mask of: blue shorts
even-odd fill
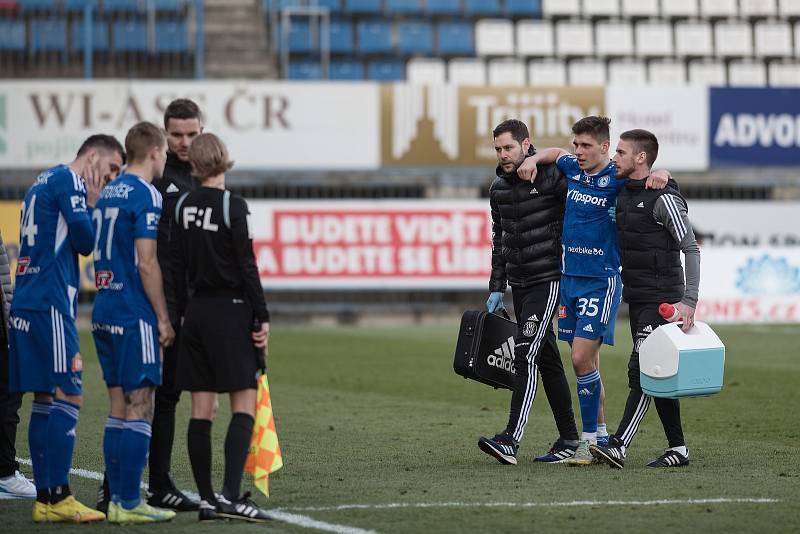
[[[558,313],[558,338],[563,341],[571,342],[575,336],[591,340],[602,339],[603,343],[610,345],[614,345],[614,333],[616,317],[622,294],[622,283],[619,275],[614,275],[606,278],[584,277],[579,277],[564,275],[561,280],[560,305]]]
[[[82,361],[80,355],[79,339],[74,320],[51,307],[49,311],[29,310],[13,310],[10,319],[9,344],[9,390],[16,392],[30,392],[54,395],[57,387],[66,395],[80,395],[82,390]]]
[[[121,387],[125,393],[141,388],[160,385],[162,377],[162,361],[156,324],[143,320],[122,324],[92,323],[92,332],[98,356],[103,372],[103,377],[108,387]]]

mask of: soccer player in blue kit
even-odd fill
[[[89,211],[98,199],[103,182],[117,176],[124,162],[124,151],[114,136],[94,135],[86,140],[79,149],[75,160],[67,165],[59,165],[40,174],[26,195],[22,207],[20,231],[20,249],[17,266],[15,295],[10,309],[9,362],[9,390],[34,393],[28,436],[37,495],[32,514],[34,522],[63,522],[82,523],[104,520],[104,514],[85,506],[71,495],[69,477],[76,436],[75,430],[82,401],[82,363],[75,321],[78,289],[80,282],[78,256],[91,254],[94,243],[94,234]]]
[[[558,316],[558,338],[571,343],[572,361],[577,380],[577,389],[582,419],[582,433],[575,455],[567,461],[571,465],[588,465],[595,462],[588,446],[598,440],[598,419],[603,391],[599,368],[599,351],[602,343],[613,345],[616,314],[621,298],[620,262],[614,211],[617,196],[626,181],[616,179],[616,168],[609,158],[610,135],[609,130],[610,121],[607,117],[589,116],[579,120],[572,126],[574,155],[559,148],[545,149],[526,159],[518,170],[520,178],[533,181],[536,176],[536,164],[555,163],[567,178],[568,186],[562,240],[562,270],[560,304]],[[664,188],[670,174],[658,170],[648,180],[648,187]]]
[[[140,498],[140,486],[149,448],[155,389],[161,382],[162,364],[161,346],[170,346],[175,336],[168,315],[156,250],[156,239],[163,198],[151,182],[160,177],[166,162],[166,140],[161,130],[151,123],[143,122],[131,127],[124,144],[130,161],[127,172],[104,188],[92,216],[96,229],[94,260],[97,294],[92,316],[93,335],[112,407],[105,428],[103,448],[111,497],[107,517],[110,523],[149,523],[167,521],[175,517],[175,512],[152,507]]]

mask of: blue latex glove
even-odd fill
[[[504,305],[504,292],[491,292],[486,304],[489,312],[493,313],[505,308]]]

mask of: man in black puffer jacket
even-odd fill
[[[490,293],[487,308],[491,313],[503,309],[503,299],[507,284],[511,286],[518,331],[515,341],[515,378],[509,418],[506,429],[492,438],[481,437],[479,441],[480,449],[505,464],[517,464],[516,455],[537,389],[537,368],[541,375],[560,436],[548,453],[535,460],[556,463],[564,462],[574,454],[578,438],[569,389],[552,326],[553,317],[559,302],[561,239],[567,183],[555,164],[540,165],[535,185],[520,179],[516,171],[525,158],[534,154],[527,126],[519,120],[510,119],[501,123],[493,131],[495,148],[499,164],[496,170],[497,177],[489,188],[492,223],[492,268],[489,285]]]

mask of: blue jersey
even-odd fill
[[[26,195],[22,207],[20,227],[20,250],[17,264],[15,293],[11,309],[19,309],[48,311],[53,307],[65,316],[74,318],[80,279],[77,253],[88,255],[92,250],[94,235],[86,204],[86,191],[83,179],[66,165],[59,165],[40,174]]]
[[[142,319],[156,323],[155,313],[145,293],[138,269],[138,260],[135,243],[137,239],[156,239],[162,204],[162,197],[155,187],[139,177],[131,174],[124,174],[106,186],[103,190],[92,217],[97,229],[98,238],[94,253],[95,280],[98,291],[94,306],[92,319],[94,323],[124,325]]]
[[[558,158],[557,165],[567,178],[568,186],[562,240],[562,273],[567,275],[589,277],[607,277],[612,273],[619,273],[620,265],[616,224],[612,216],[618,194],[626,180],[616,180],[616,166],[611,162],[598,173],[590,175],[581,170],[575,156],[570,154]]]

